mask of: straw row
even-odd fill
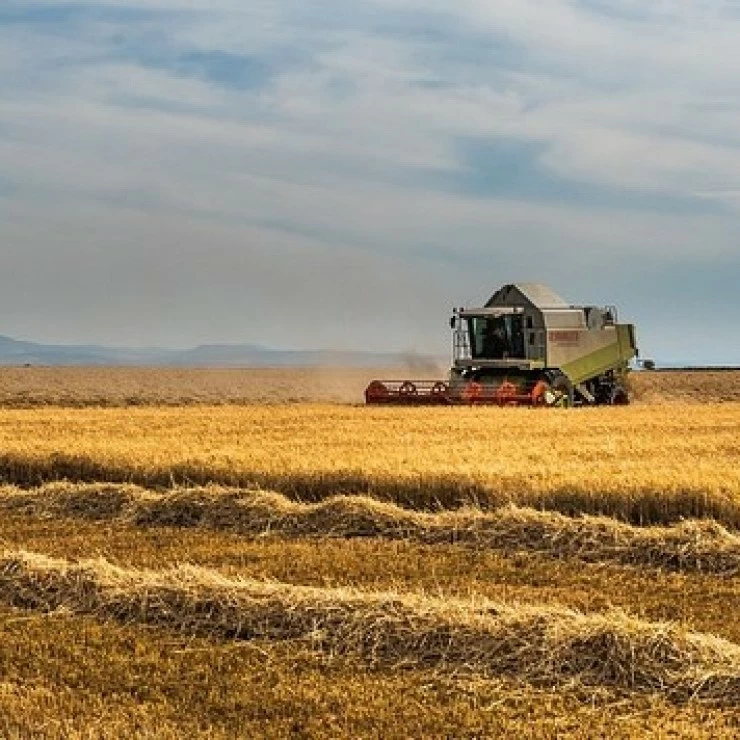
[[[138,527],[197,527],[255,537],[269,534],[290,538],[321,537],[348,538],[370,537],[432,545],[453,544],[509,553],[526,552],[556,557],[572,557],[591,562],[607,562],[722,575],[740,574],[740,536],[711,521],[694,520],[667,527],[638,527],[604,517],[567,517],[557,513],[510,506],[487,512],[471,508],[431,513],[413,511],[367,497],[337,496],[316,504],[299,504],[278,493],[208,488],[158,493],[134,486],[103,484],[78,485],[51,484],[31,491],[10,487],[0,488],[0,510],[21,512],[42,517],[68,517],[97,520],[113,518]]]
[[[545,485],[541,491],[523,483],[521,488],[484,480],[465,474],[432,472],[414,476],[404,476],[369,473],[359,470],[303,471],[290,470],[269,472],[257,469],[217,468],[198,462],[175,462],[150,466],[103,460],[83,454],[54,453],[40,456],[7,452],[0,455],[0,482],[28,488],[55,481],[68,481],[78,483],[129,483],[151,488],[171,488],[214,485],[235,488],[257,488],[279,492],[295,501],[316,502],[341,494],[364,495],[419,511],[433,511],[471,506],[491,510],[509,504],[557,511],[566,515],[587,514],[612,517],[638,525],[668,525],[687,519],[713,519],[731,528],[740,529],[740,493],[731,488],[727,490],[708,490],[701,486],[687,485],[679,489],[654,486],[616,490],[610,484],[603,489],[569,485],[555,488]]]
[[[184,565],[163,571],[123,570],[101,560],[70,563],[26,552],[0,552],[0,600],[8,605],[47,612],[58,610],[134,624],[156,625],[190,635],[237,639],[297,640],[327,654],[357,657],[370,666],[436,669],[450,674],[473,673],[488,676],[512,676],[540,687],[576,682],[584,685],[662,693],[677,702],[697,698],[733,703],[740,701],[740,648],[730,642],[668,624],[644,622],[621,613],[585,614],[562,608],[502,605],[487,601],[440,599],[417,595],[316,588],[227,578],[215,572]]]

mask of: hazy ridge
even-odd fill
[[[18,340],[0,335],[0,365],[102,366],[229,367],[311,367],[315,366],[378,367],[398,366],[422,368],[437,361],[432,356],[401,352],[374,352],[327,350],[278,350],[255,344],[205,344],[189,349],[181,350],[153,347],[149,348],[111,347],[100,345],[57,345]]]

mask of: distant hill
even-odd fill
[[[156,366],[179,367],[306,367],[315,366],[382,367],[403,366],[421,370],[436,369],[439,363],[437,358],[409,353],[382,353],[343,351],[313,351],[277,350],[254,344],[208,344],[185,350],[154,348],[109,347],[97,345],[47,345],[0,336],[0,365],[93,366]]]

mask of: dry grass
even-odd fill
[[[210,488],[157,493],[129,485],[99,484],[75,485],[56,483],[31,491],[10,487],[0,488],[0,510],[46,517],[69,517],[93,520],[113,520],[142,527],[160,526],[187,528],[198,527],[250,536],[365,538],[370,537],[414,542],[428,545],[455,544],[510,553],[527,552],[585,560],[657,567],[675,571],[694,571],[728,576],[740,574],[740,537],[713,521],[688,521],[669,527],[636,527],[603,517],[571,518],[555,513],[508,506],[490,513],[474,509],[429,513],[412,511],[366,497],[338,496],[317,504],[299,504],[278,493]]]
[[[0,557],[0,597],[7,605],[50,612],[61,609],[120,621],[164,626],[182,633],[240,639],[300,640],[330,655],[356,655],[369,665],[402,668],[435,668],[447,672],[513,676],[536,685],[549,686],[575,681],[585,685],[661,693],[674,700],[709,699],[732,705],[740,701],[740,647],[716,637],[689,632],[669,624],[645,623],[622,614],[586,615],[563,609],[500,605],[486,601],[470,602],[397,594],[300,587],[276,583],[228,579],[215,572],[185,565],[162,572],[122,570],[100,560],[74,564],[24,552],[4,552]]]
[[[375,409],[334,406],[222,407],[170,409],[7,410],[0,412],[0,479],[28,487],[52,480],[130,482],[146,486],[221,484],[236,487],[260,486],[308,502],[340,493],[364,494],[412,508],[430,510],[472,505],[487,509],[510,503],[572,514],[585,513],[613,516],[638,524],[664,524],[690,518],[712,518],[729,527],[740,528],[740,404],[687,407],[666,406],[543,412],[517,409]]]

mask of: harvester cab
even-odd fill
[[[629,401],[626,380],[630,361],[638,355],[633,324],[619,324],[615,307],[574,306],[567,303],[545,285],[534,283],[504,285],[481,309],[456,308],[450,321],[453,333],[453,362],[448,381],[373,381],[365,392],[368,404],[478,404],[548,406],[607,404],[623,404]]]

